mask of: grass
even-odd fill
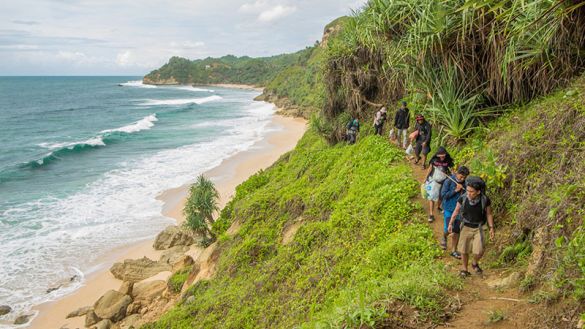
[[[280,328],[349,327],[372,326],[385,320],[394,311],[387,307],[391,301],[408,305],[417,311],[421,321],[437,321],[449,299],[444,291],[459,288],[460,280],[449,274],[435,257],[440,254],[430,228],[417,219],[412,199],[417,193],[417,183],[412,177],[409,166],[402,162],[402,151],[388,144],[384,139],[373,136],[366,137],[353,146],[330,146],[312,131],[303,137],[294,151],[285,155],[270,168],[255,175],[238,187],[236,196],[223,211],[218,222],[224,227],[237,220],[242,225],[235,236],[222,235],[218,239],[220,254],[215,279],[191,286],[189,293],[196,299],[192,303],[177,306],[155,323],[149,324],[144,328]],[[287,246],[280,243],[284,227],[301,216],[304,223]]]
[[[492,311],[488,311],[488,315],[487,324],[492,324],[500,322],[506,319],[506,316],[504,311],[500,310],[490,310]]]

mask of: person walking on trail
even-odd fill
[[[405,150],[407,147],[407,132],[409,127],[410,117],[409,109],[407,107],[407,103],[403,101],[401,106],[395,115],[394,122],[394,126],[390,132],[390,137],[391,139],[395,138],[399,146],[400,144],[400,140],[402,135],[402,146]]]
[[[495,235],[494,220],[490,201],[485,192],[485,183],[480,177],[471,176],[466,179],[466,193],[459,198],[455,209],[451,217],[448,229],[450,233],[454,231],[455,220],[460,213],[463,225],[460,234],[460,238],[458,244],[458,250],[461,254],[462,262],[461,276],[466,277],[471,274],[468,269],[468,265],[470,254],[473,256],[472,264],[472,268],[477,274],[481,274],[483,271],[478,263],[484,254],[485,244],[485,235],[483,226],[487,223],[489,230],[490,239],[494,239]]]
[[[375,134],[381,136],[382,132],[383,126],[387,118],[387,111],[385,107],[382,107],[378,112],[377,110],[374,121]]]
[[[434,213],[435,203],[439,205],[440,209],[441,199],[440,190],[444,182],[451,173],[450,170],[454,165],[453,160],[451,156],[444,147],[441,146],[429,162],[429,169],[425,181],[428,182],[434,181],[434,183],[439,185],[436,187],[438,193],[433,193],[429,195],[429,222],[434,222]]]
[[[355,143],[357,139],[357,133],[359,132],[360,128],[359,120],[356,117],[349,122],[347,126],[347,130],[348,142],[350,145]]]
[[[426,158],[431,149],[430,148],[432,129],[430,124],[425,120],[424,116],[419,114],[416,118],[415,132],[417,132],[415,142],[415,153],[416,159],[415,164],[418,164],[421,159],[421,152],[422,154],[422,165],[423,169],[426,169]]]
[[[449,227],[451,222],[451,218],[455,210],[458,200],[465,192],[465,180],[469,175],[469,168],[462,166],[457,169],[455,174],[445,181],[441,189],[442,207],[443,205],[444,214],[443,237],[441,243],[442,250],[447,250],[447,239],[449,235]],[[459,235],[461,228],[460,216],[456,216],[453,223],[451,231],[451,251],[450,255],[455,258],[461,259],[461,255],[457,250],[457,246],[459,239]]]

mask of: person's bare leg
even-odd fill
[[[469,258],[467,253],[462,253],[461,256],[462,256],[461,261],[462,259],[462,270],[469,272],[468,271],[468,258]]]
[[[451,236],[452,247],[452,251],[455,252],[457,251],[457,246],[459,239],[459,234],[456,233],[452,233]]]

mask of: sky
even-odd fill
[[[364,5],[366,0],[129,0],[0,0],[0,75],[144,75],[166,63],[171,56],[178,56],[193,59],[228,55],[260,57],[293,52],[314,44],[322,35],[324,26],[335,18],[350,14]]]

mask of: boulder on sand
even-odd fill
[[[93,328],[98,329],[110,329],[113,325],[113,324],[109,319],[105,319],[96,324]]]
[[[20,325],[28,323],[32,315],[22,315],[18,317],[17,317],[14,322],[15,325]]]
[[[172,247],[177,246],[190,246],[196,242],[196,234],[190,230],[177,226],[172,225],[168,227],[163,231],[158,234],[153,245],[155,250],[166,250]]]
[[[83,316],[87,314],[88,312],[92,310],[92,307],[90,306],[86,306],[78,309],[69,313],[66,317],[68,319],[70,318]]]
[[[12,308],[10,306],[6,305],[1,305],[0,308],[0,316],[2,316],[7,314],[11,312],[12,310]]]
[[[93,310],[91,310],[87,312],[85,322],[85,326],[88,327],[89,327],[101,321],[103,319],[101,319],[97,316]]]
[[[161,272],[170,271],[172,267],[168,264],[154,261],[146,257],[139,259],[128,259],[121,263],[116,263],[111,267],[110,271],[114,276],[116,278],[123,281],[138,282],[153,276]]]
[[[165,281],[161,280],[155,280],[157,281],[152,281],[137,283],[134,287],[132,296],[135,302],[142,302],[143,305],[148,304],[157,297],[162,296],[163,292],[167,289],[167,285]]]
[[[96,315],[102,319],[108,319],[114,322],[116,322],[124,318],[126,314],[126,310],[128,306],[132,301],[131,297],[114,290],[108,290],[94,305],[94,311]]]

